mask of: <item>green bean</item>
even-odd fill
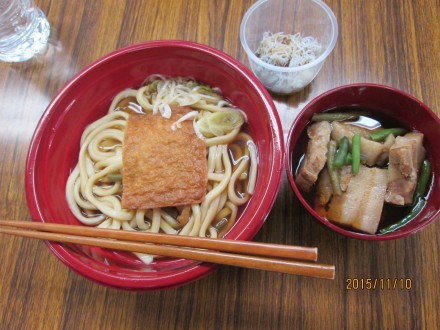
[[[413,201],[413,205],[417,203],[419,198],[423,197],[425,195],[431,173],[431,165],[429,161],[430,160],[425,159],[422,164],[422,166],[420,172],[419,178],[414,194]]]
[[[418,202],[414,206],[409,214],[399,221],[387,227],[383,228],[378,231],[382,234],[384,234],[389,233],[401,228],[407,224],[417,216],[426,204],[426,200],[422,198],[419,198]]]
[[[359,115],[351,113],[317,113],[312,116],[311,122],[324,121],[338,121],[357,120],[359,117]]]
[[[349,141],[347,137],[345,136],[340,140],[339,147],[339,148],[336,153],[332,166],[334,168],[339,168],[344,165],[345,159],[348,152],[349,145]]]
[[[409,214],[399,221],[379,231],[382,235],[396,230],[406,225],[417,216],[425,205],[427,201],[423,198],[425,195],[431,173],[431,165],[429,160],[425,159],[422,165],[418,183],[415,191],[413,200],[413,205],[411,210]]]
[[[349,152],[348,152],[344,160],[344,165],[351,165],[352,163],[352,154]]]
[[[108,181],[113,182],[123,181],[122,180],[122,174],[118,173],[110,173],[112,174],[108,174],[107,177]]]
[[[402,128],[390,128],[388,129],[383,129],[369,134],[369,137],[374,141],[380,142],[385,140],[386,139],[388,135],[392,134],[395,136],[403,135],[408,131]]]
[[[360,146],[361,134],[359,133],[355,133],[352,139],[352,172],[353,174],[357,174],[359,173],[360,163]]]
[[[332,167],[334,160],[334,159],[336,152],[337,145],[336,141],[332,140],[328,143],[327,163],[327,167],[330,177],[330,181],[332,186],[333,194],[337,195],[341,195],[342,192],[340,187],[338,170]]]

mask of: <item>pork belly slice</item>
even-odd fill
[[[307,132],[309,138],[306,153],[298,171],[295,181],[300,189],[306,192],[310,192],[312,187],[317,180],[319,174],[325,165],[327,158],[328,144],[330,140],[330,134],[332,129],[330,123],[326,121],[317,122],[309,126]]]
[[[171,124],[190,111],[190,108],[180,107],[172,107],[172,114],[170,119],[165,119],[160,114],[130,115],[125,133],[123,149],[123,183],[122,206],[128,209],[146,209],[170,206],[187,205],[201,202],[206,194],[207,184],[207,167],[205,142],[197,137],[193,127],[192,121],[185,121],[181,123],[181,128],[171,129]]]
[[[387,185],[387,169],[371,168],[361,165],[359,173],[350,179],[346,192],[338,196],[333,196],[331,200],[327,214],[328,219],[339,224],[356,229],[369,234],[376,233],[381,217]]]
[[[320,173],[316,184],[315,204],[315,208],[316,206],[320,206],[324,207],[327,205],[331,198],[333,193],[332,191],[332,187],[330,179],[330,176],[327,167],[325,167]]]
[[[422,162],[425,157],[425,150],[423,146],[423,133],[408,133],[401,137],[397,137],[394,144],[390,147],[389,154],[388,177],[388,186],[385,198],[386,202],[397,205],[404,205],[412,203],[415,189],[417,184],[420,167]]]
[[[333,194],[332,184],[331,184],[329,172],[327,166],[320,172],[316,186],[315,205],[326,206],[330,200]],[[341,190],[344,193],[347,189],[352,176],[353,176],[352,171],[352,166],[344,166],[338,169],[339,179]]]
[[[395,142],[395,136],[392,134],[391,134],[387,136],[383,144],[384,148],[381,155],[380,155],[376,161],[376,164],[381,166],[384,165],[388,164],[389,156],[389,150],[391,147]]]
[[[370,166],[381,165],[381,156],[384,152],[388,150],[387,146],[381,143],[374,141],[368,139],[361,135],[361,162]],[[332,123],[333,129],[332,128],[331,138],[339,142],[345,135],[349,140],[351,146],[351,141],[353,136],[358,130],[355,125],[345,124],[336,121]]]
[[[352,167],[351,165],[349,166],[344,166],[338,169],[339,179],[340,183],[341,191],[344,192],[347,190],[349,183],[353,175],[352,171]]]

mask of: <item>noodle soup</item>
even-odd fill
[[[144,86],[146,77],[154,72],[169,77],[193,77],[196,81],[221,88],[222,94],[228,101],[244,111],[249,121],[242,124],[242,131],[249,134],[256,146],[258,157],[258,172],[254,192],[246,203],[238,207],[237,220],[224,236],[229,239],[248,240],[253,238],[264,223],[272,207],[282,179],[284,153],[281,124],[270,95],[246,67],[228,55],[209,46],[181,40],[145,42],[122,48],[104,56],[81,70],[57,92],[42,116],[31,141],[26,166],[25,188],[30,214],[35,221],[76,225],[82,224],[69,208],[66,196],[66,182],[79,160],[81,136],[89,125],[107,114],[111,103],[119,92]],[[148,291],[156,291],[179,286],[195,281],[215,271],[217,265],[185,259],[157,258],[148,265],[131,253],[90,246],[47,242],[47,246],[54,255],[67,266],[80,275],[99,284],[121,289]],[[194,122],[190,120],[181,124],[184,130]],[[175,206],[165,209],[179,211]],[[145,116],[155,117],[149,111]],[[103,145],[102,149],[115,148]]]
[[[255,144],[245,129],[247,119],[245,114],[223,98],[219,90],[187,78],[168,78],[163,76],[153,75],[147,79],[144,85],[138,89],[127,89],[116,95],[106,115],[88,126],[83,133],[80,144],[79,160],[66,183],[66,193],[69,206],[75,217],[85,225],[117,229],[208,237],[223,237],[234,224],[238,216],[240,207],[248,202],[254,192],[257,173],[257,156]],[[124,165],[129,156],[123,157],[127,128],[131,116],[148,116],[159,119],[163,126],[163,131],[155,133],[160,140],[166,131],[173,136],[183,130],[193,132],[195,143],[202,144],[203,160],[201,168],[206,167],[206,179],[201,178],[197,183],[203,184],[203,197],[192,202],[180,204],[179,200],[161,201],[149,208],[124,208],[124,184],[127,191],[129,182]],[[138,255],[145,263],[152,262],[152,256]],[[170,195],[160,189],[156,192],[149,191],[155,196],[159,194]],[[151,167],[168,160],[160,159],[151,163]],[[178,180],[179,174],[173,174],[171,185]],[[191,177],[198,176],[202,170],[195,170]],[[163,152],[165,156],[173,153],[172,145],[170,150]],[[183,111],[178,120],[174,117],[178,111]],[[155,125],[146,134],[153,134]],[[156,187],[156,183],[146,182]],[[181,146],[185,147],[186,139]],[[172,161],[168,167],[174,166]],[[146,145],[147,151],[151,146]],[[164,145],[160,148],[169,148]]]

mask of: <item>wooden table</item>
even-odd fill
[[[255,240],[288,244],[318,246],[321,262],[336,264],[337,273],[334,281],[309,278],[252,270],[222,267],[213,274],[192,284],[166,291],[138,293],[114,290],[93,283],[72,272],[50,253],[43,242],[0,235],[0,329],[284,329],[361,328],[432,329],[440,327],[440,220],[413,236],[395,241],[369,242],[349,239],[324,228],[309,216],[293,194],[284,177],[274,208]],[[71,0],[58,1],[35,0],[49,18],[53,31],[47,52],[21,64],[0,63],[0,219],[30,219],[25,197],[24,184],[25,159],[34,128],[50,100],[61,86],[85,65],[111,51],[141,41],[159,39],[183,39],[211,45],[249,65],[239,40],[239,27],[242,16],[254,1],[172,0],[152,1],[112,0],[101,1]],[[353,82],[371,82],[387,84],[411,93],[440,114],[440,18],[440,0],[325,0],[334,12],[339,23],[339,38],[334,51],[313,83],[300,93],[288,97],[272,96],[285,122],[292,119],[309,100],[333,87]],[[374,289],[347,289],[348,281],[359,282],[368,278],[386,283]],[[403,279],[406,288],[388,288],[387,280]]]

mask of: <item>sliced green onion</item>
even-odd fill
[[[219,232],[223,229],[228,222],[229,220],[227,218],[223,218],[217,222],[214,226],[215,229]]]
[[[212,113],[209,119],[208,124],[212,132],[217,136],[222,135],[231,131],[236,128],[240,127],[244,122],[244,118],[240,112],[227,110],[228,111],[221,111]]]
[[[201,84],[200,85],[199,84],[200,88],[206,91],[211,92],[212,90],[212,88],[210,86]]]
[[[162,80],[158,79],[156,80],[155,80],[148,85],[148,91],[151,92],[157,91],[157,87],[158,83]]]
[[[112,174],[108,174],[107,177],[108,181],[113,182],[115,182],[122,181],[123,177],[122,174],[118,173],[110,173]]]
[[[225,110],[206,114],[205,113],[197,123],[197,126],[200,132],[206,137],[220,136],[224,135],[228,133],[234,129],[239,128],[245,121],[244,117],[241,112],[232,110]]]
[[[201,134],[202,132],[203,136],[210,138],[210,137],[214,137],[214,135],[210,130],[208,124],[208,120],[207,116],[202,116],[200,120],[197,121],[197,127]]]

